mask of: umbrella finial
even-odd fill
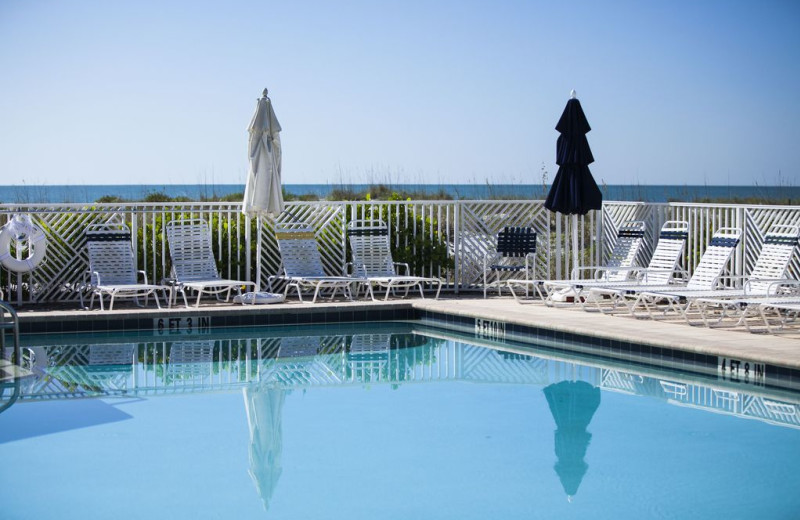
[[[266,88],[264,88],[263,93],[263,97],[267,97],[268,95],[268,89]]]
[[[576,99],[577,97],[576,91],[573,89],[572,88],[570,95],[570,99]],[[265,94],[266,96],[266,93]]]

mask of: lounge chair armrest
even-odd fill
[[[679,267],[675,269],[676,275],[672,278],[677,279],[681,279],[685,281],[689,279],[690,277],[689,271],[682,267]]]
[[[800,280],[794,279],[787,279],[749,279],[745,284],[745,293],[748,292],[750,284],[754,282],[768,283],[767,290],[767,295],[776,295],[780,293],[793,294],[800,292]],[[782,287],[784,291],[780,291]]]
[[[598,266],[590,265],[588,266],[580,266],[571,271],[571,279],[575,280],[579,279],[578,274],[582,272],[593,272],[593,276],[589,279],[599,280],[603,279],[602,273],[623,271],[634,272],[645,270],[645,268],[641,266],[620,267]]]
[[[269,289],[269,292],[274,292],[273,284],[273,280],[280,278],[278,275],[270,275],[267,279],[267,285]]]
[[[715,287],[727,287],[740,288],[748,282],[748,276],[744,275],[721,275],[716,278],[713,285]]]
[[[529,275],[527,273],[535,273],[536,265],[536,254],[531,252],[532,253],[527,253],[525,257],[525,261],[526,277]]]
[[[393,262],[393,264],[398,273],[398,274],[405,275],[410,275],[410,268],[408,263]],[[399,268],[403,268],[402,270]]]
[[[145,285],[148,285],[148,280],[146,272],[142,270],[138,270],[137,273],[141,274],[143,281]]]
[[[742,288],[743,284],[747,281],[747,276],[739,275],[720,275],[714,279],[711,285],[712,289],[733,288]]]
[[[80,291],[86,290],[92,286],[92,271],[87,270],[82,273],[82,284],[79,288]]]
[[[654,274],[672,273],[675,270],[667,268],[641,268],[635,271],[637,280],[640,280],[646,282],[649,275]]]

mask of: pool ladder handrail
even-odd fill
[[[0,358],[5,354],[6,342],[6,332],[10,330],[11,332],[13,344],[13,352],[11,360],[18,368],[22,366],[22,358],[20,350],[19,333],[19,319],[15,310],[6,302],[0,300]],[[11,398],[6,402],[0,403],[0,414],[16,402],[20,394],[20,382],[19,371],[17,370],[12,382],[13,388]],[[10,386],[6,383],[2,383],[3,388]]]

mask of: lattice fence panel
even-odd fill
[[[45,233],[47,244],[47,253],[45,259],[37,268],[27,273],[16,273],[0,268],[0,284],[7,293],[7,299],[23,303],[28,302],[32,303],[48,301],[75,301],[79,299],[76,290],[83,282],[84,274],[88,269],[88,256],[85,250],[85,242],[84,231],[88,225],[105,222],[113,218],[120,208],[116,207],[107,208],[76,205],[64,206],[37,206],[15,207],[13,211],[3,212],[0,216],[0,225],[4,225],[16,212],[30,215],[34,224]],[[23,255],[27,255],[27,251],[23,251]]]
[[[685,269],[691,275],[701,258],[715,231],[723,227],[736,227],[742,229],[744,224],[740,207],[728,205],[694,204],[674,203],[670,205],[670,219],[689,222],[689,234],[685,257]],[[733,258],[726,268],[725,275],[741,275],[743,271],[743,250],[741,245],[735,252]]]
[[[535,227],[539,235],[537,267],[542,278],[561,278],[569,276],[572,265],[602,265],[612,247],[617,225],[631,219],[646,221],[647,245],[640,263],[646,264],[657,240],[658,231],[665,220],[687,220],[691,229],[683,266],[690,274],[701,257],[714,231],[721,227],[741,227],[745,233],[742,244],[730,265],[729,274],[742,275],[751,270],[770,224],[795,224],[800,218],[800,208],[793,206],[756,206],[683,203],[652,204],[617,202],[604,203],[603,211],[578,217],[577,251],[573,242],[572,217],[545,211],[542,201],[362,201],[358,202],[289,202],[289,212],[280,217],[309,221],[316,228],[323,260],[330,274],[339,274],[348,257],[345,230],[347,220],[376,213],[389,222],[394,246],[415,258],[419,248],[441,243],[446,260],[456,266],[454,270],[437,263],[443,256],[432,256],[415,266],[415,274],[440,277],[452,284],[470,288],[481,282],[483,256],[501,228],[508,225]],[[168,248],[162,232],[164,223],[177,218],[204,218],[210,223],[215,254],[223,277],[259,281],[262,288],[267,277],[278,272],[280,257],[274,237],[273,218],[250,219],[241,214],[239,203],[150,203],[0,205],[0,226],[15,213],[28,213],[45,234],[48,244],[47,260],[31,273],[17,274],[0,268],[0,285],[7,300],[18,304],[48,302],[78,302],[76,288],[81,285],[88,263],[83,232],[88,225],[121,218],[130,228],[135,238],[133,245],[139,268],[146,271],[151,282],[167,276],[170,266]],[[794,258],[790,267],[790,276],[800,277],[800,259]]]
[[[262,285],[267,278],[282,271],[280,253],[274,231],[276,222],[303,222],[312,226],[316,233],[316,238],[326,273],[332,276],[341,276],[346,262],[344,208],[343,204],[335,202],[328,203],[322,202],[307,203],[303,202],[287,203],[286,210],[275,219],[271,217],[262,218],[258,229],[260,244],[259,269]],[[282,290],[282,286],[275,285],[272,290]]]
[[[645,240],[637,258],[637,265],[644,266],[648,265],[657,243],[661,227],[669,218],[668,208],[662,205],[641,203],[619,203],[613,202],[603,204],[603,219],[601,227],[602,239],[600,243],[603,245],[599,265],[604,265],[616,243],[617,233],[621,225],[628,221],[643,221],[645,225]]]
[[[223,277],[250,280],[255,270],[247,268],[251,262],[246,226],[253,224],[240,212],[240,205],[233,203],[99,204],[78,204],[0,207],[0,225],[4,225],[14,213],[24,213],[31,216],[34,223],[45,232],[47,243],[46,261],[31,273],[17,274],[0,268],[0,284],[8,300],[18,303],[57,302],[75,302],[79,300],[78,288],[83,284],[84,274],[89,269],[84,233],[87,226],[112,221],[125,223],[131,230],[134,239],[132,245],[138,260],[137,268],[146,271],[149,281],[156,282],[167,276],[170,268],[168,249],[163,233],[163,224],[177,218],[202,218],[209,221],[217,265]]]
[[[459,264],[461,288],[473,287],[483,283],[483,264],[485,255],[496,245],[497,234],[503,227],[512,226],[533,227],[537,233],[537,276],[546,277],[550,258],[552,241],[550,223],[550,213],[544,207],[542,201],[480,201],[461,203],[461,210],[458,248],[456,259]]]
[[[754,267],[764,241],[765,236],[772,225],[800,225],[800,207],[777,207],[764,206],[755,208],[747,208],[743,211],[745,216],[744,257],[744,273],[750,273]],[[788,276],[794,279],[800,279],[800,253],[796,247],[795,254],[789,266]]]
[[[394,262],[409,263],[412,275],[436,277],[444,280],[446,284],[455,283],[454,269],[445,264],[453,263],[457,238],[455,225],[456,219],[457,203],[437,201],[367,201],[348,203],[347,215],[349,220],[364,219],[379,219],[388,223]]]

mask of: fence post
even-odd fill
[[[745,249],[748,245],[747,235],[748,237],[747,220],[744,214],[746,209],[742,207],[737,207],[735,210],[735,215],[736,227],[740,229],[742,233],[741,238],[741,246],[735,252],[735,276],[744,276],[745,272],[744,265]]]
[[[461,253],[462,241],[460,229],[460,225],[462,202],[460,201],[455,201],[453,214],[454,226],[453,248],[454,260],[454,290],[456,295],[458,295],[462,281],[461,276]]]
[[[245,233],[244,241],[245,249],[245,265],[246,281],[255,281],[257,290],[260,290],[261,286],[260,281],[261,276],[260,273],[260,269],[257,270],[255,280],[251,280],[251,244],[252,240],[251,225],[251,216],[246,214],[244,217]],[[257,226],[260,222],[260,216],[256,216]],[[261,252],[257,245],[257,252]],[[256,262],[258,265],[258,260]]]

